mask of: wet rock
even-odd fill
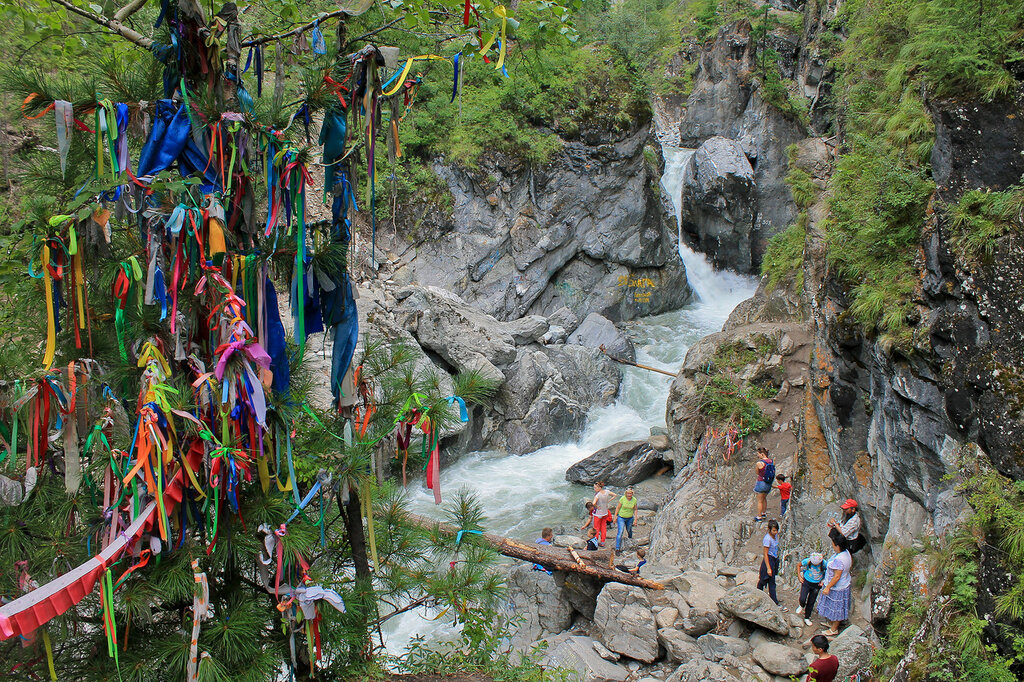
[[[584,320],[567,338],[567,343],[596,348],[603,346],[608,353],[614,357],[631,361],[635,360],[635,352],[632,342],[608,319],[596,313],[590,313]]]
[[[752,656],[754,660],[766,670],[771,673],[783,676],[797,675],[807,671],[807,665],[802,651],[785,645],[768,642],[763,642],[753,649]]]
[[[789,626],[784,614],[765,592],[746,585],[740,585],[730,590],[718,600],[718,608],[723,612],[781,635],[789,635]]]
[[[741,272],[749,272],[753,266],[750,259],[751,239],[755,209],[753,204],[754,176],[753,170],[739,143],[716,135],[699,146],[689,161],[682,190],[682,228],[685,235],[700,251],[709,255],[716,266],[733,268]]]
[[[594,631],[600,641],[609,649],[630,658],[647,663],[651,663],[658,658],[658,643],[657,630],[649,600],[641,588],[615,583],[607,583],[598,596],[594,619]]]
[[[727,656],[733,656],[738,657],[746,655],[749,651],[749,644],[743,639],[709,633],[696,638],[697,645],[705,658],[712,661],[720,661]]]
[[[588,637],[575,636],[567,638],[550,650],[542,659],[542,664],[546,667],[570,670],[579,682],[624,682],[630,673],[625,667],[605,660],[595,651],[592,639]]]
[[[567,471],[565,477],[567,481],[578,483],[591,484],[603,480],[608,486],[620,487],[634,484],[653,476],[663,465],[662,455],[646,441],[627,441],[603,448],[585,459],[572,465]]]

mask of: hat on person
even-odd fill
[[[815,552],[810,555],[810,563],[815,565],[819,564],[823,562],[823,554],[819,552]]]
[[[852,499],[848,499],[840,505],[842,509],[855,509],[859,506],[855,499],[850,498]]]

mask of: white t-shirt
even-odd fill
[[[842,570],[842,575],[832,589],[839,590],[843,590],[848,589],[851,585],[851,577],[852,557],[848,551],[844,551],[835,555],[829,560],[823,587],[828,585],[833,578],[836,571]]]
[[[593,511],[593,516],[602,517],[607,515],[609,511],[609,503],[617,496],[609,490],[605,489],[595,495],[596,505]]]

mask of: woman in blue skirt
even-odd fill
[[[830,536],[835,554],[828,562],[823,586],[817,608],[818,613],[830,623],[830,630],[823,634],[829,637],[838,635],[841,622],[848,619],[851,605],[851,580],[850,571],[852,564],[852,558],[848,550],[848,540],[839,533],[831,533]]]

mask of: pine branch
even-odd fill
[[[129,41],[147,50],[152,46],[153,40],[123,24],[116,18],[110,19],[78,7],[66,0],[49,0],[53,3],[63,6],[69,11],[74,13],[110,30],[114,34],[119,35]]]
[[[282,33],[266,36],[242,42],[241,47],[250,47],[259,45],[285,38],[290,36],[299,34],[314,27],[320,22],[335,17],[349,14],[352,12],[347,9],[340,9],[334,11],[321,14],[309,22],[298,27]]]

